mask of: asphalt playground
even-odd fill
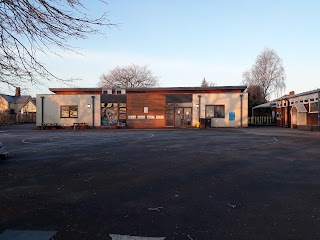
[[[10,153],[9,159],[0,161],[0,240],[9,239],[13,240],[28,239],[42,240],[83,239],[145,240],[178,239],[184,240],[257,239],[320,239],[320,132],[313,132],[271,127],[252,127],[240,129],[161,129],[157,130],[111,129],[67,130],[39,130],[33,125],[0,126],[0,141]]]

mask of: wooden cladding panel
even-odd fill
[[[128,118],[127,123],[128,128],[161,128],[165,127],[165,119],[158,120],[154,119],[149,119],[141,120],[137,119],[133,120]]]
[[[307,119],[307,124],[310,125],[318,125],[318,114],[316,113],[309,113]]]
[[[65,91],[61,92],[57,92],[54,94],[59,95],[70,95],[85,94],[101,94],[101,91]]]
[[[163,119],[127,119],[127,126],[130,128],[158,128],[165,127],[165,120],[166,100],[166,96],[162,94],[157,94],[131,93],[127,95],[127,116],[147,116],[155,116],[153,117],[159,116],[163,116]],[[144,107],[148,107],[148,113],[144,113]]]
[[[164,115],[165,113],[166,101],[165,95],[157,94],[144,94],[138,93],[140,94],[127,94],[127,114],[130,115],[147,115],[144,112],[144,107],[148,107],[148,112],[147,114],[154,115]]]

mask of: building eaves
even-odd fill
[[[50,91],[54,93],[59,92],[93,92],[102,91],[102,88],[49,88]]]
[[[147,88],[126,88],[126,92],[148,92],[169,91],[179,91],[183,92],[188,91],[201,92],[219,90],[239,90],[242,92],[246,91],[247,86],[240,85],[242,86],[225,86],[205,87],[167,87]],[[54,93],[61,92],[96,92],[101,91],[101,93],[103,89],[109,89],[107,88],[49,88],[50,91]]]
[[[183,92],[186,91],[192,91],[197,92],[215,90],[240,90],[243,92],[245,89],[246,91],[247,86],[216,86],[214,87],[166,87],[148,88],[127,88],[126,91],[129,92],[144,92],[163,91],[179,91]]]

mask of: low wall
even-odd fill
[[[299,130],[308,131],[320,131],[320,126],[318,125],[297,125],[297,129]]]

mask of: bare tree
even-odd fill
[[[249,94],[251,98],[255,100],[255,102],[259,103],[258,105],[263,103],[267,102],[267,101],[265,97],[263,92],[264,92],[262,87],[258,85],[249,85],[247,89],[247,91]]]
[[[266,48],[263,52],[258,55],[255,63],[250,70],[245,71],[243,74],[243,82],[248,85],[250,91],[252,95],[261,100],[265,100],[266,101],[270,99],[271,94],[276,93],[285,89],[285,71],[283,65],[282,60],[277,54],[274,50]]]
[[[57,47],[63,50],[72,51],[76,50],[67,42],[71,39],[81,39],[85,38],[90,34],[99,33],[99,27],[106,26],[113,26],[109,23],[106,13],[97,18],[90,18],[86,12],[88,9],[83,5],[81,0],[0,0],[0,83],[4,83],[10,86],[14,86],[28,84],[41,84],[44,79],[49,80],[63,81],[67,79],[62,79],[56,76],[47,69],[38,59],[36,54],[40,52],[45,53],[51,52]],[[104,4],[104,0],[99,0]]]
[[[147,66],[141,66],[134,64],[128,66],[122,67],[117,67],[110,71],[106,74],[104,74],[100,77],[100,81],[98,85],[101,87],[110,88],[126,88],[155,87],[159,86],[158,79],[156,76],[154,76],[151,70],[149,70]]]

